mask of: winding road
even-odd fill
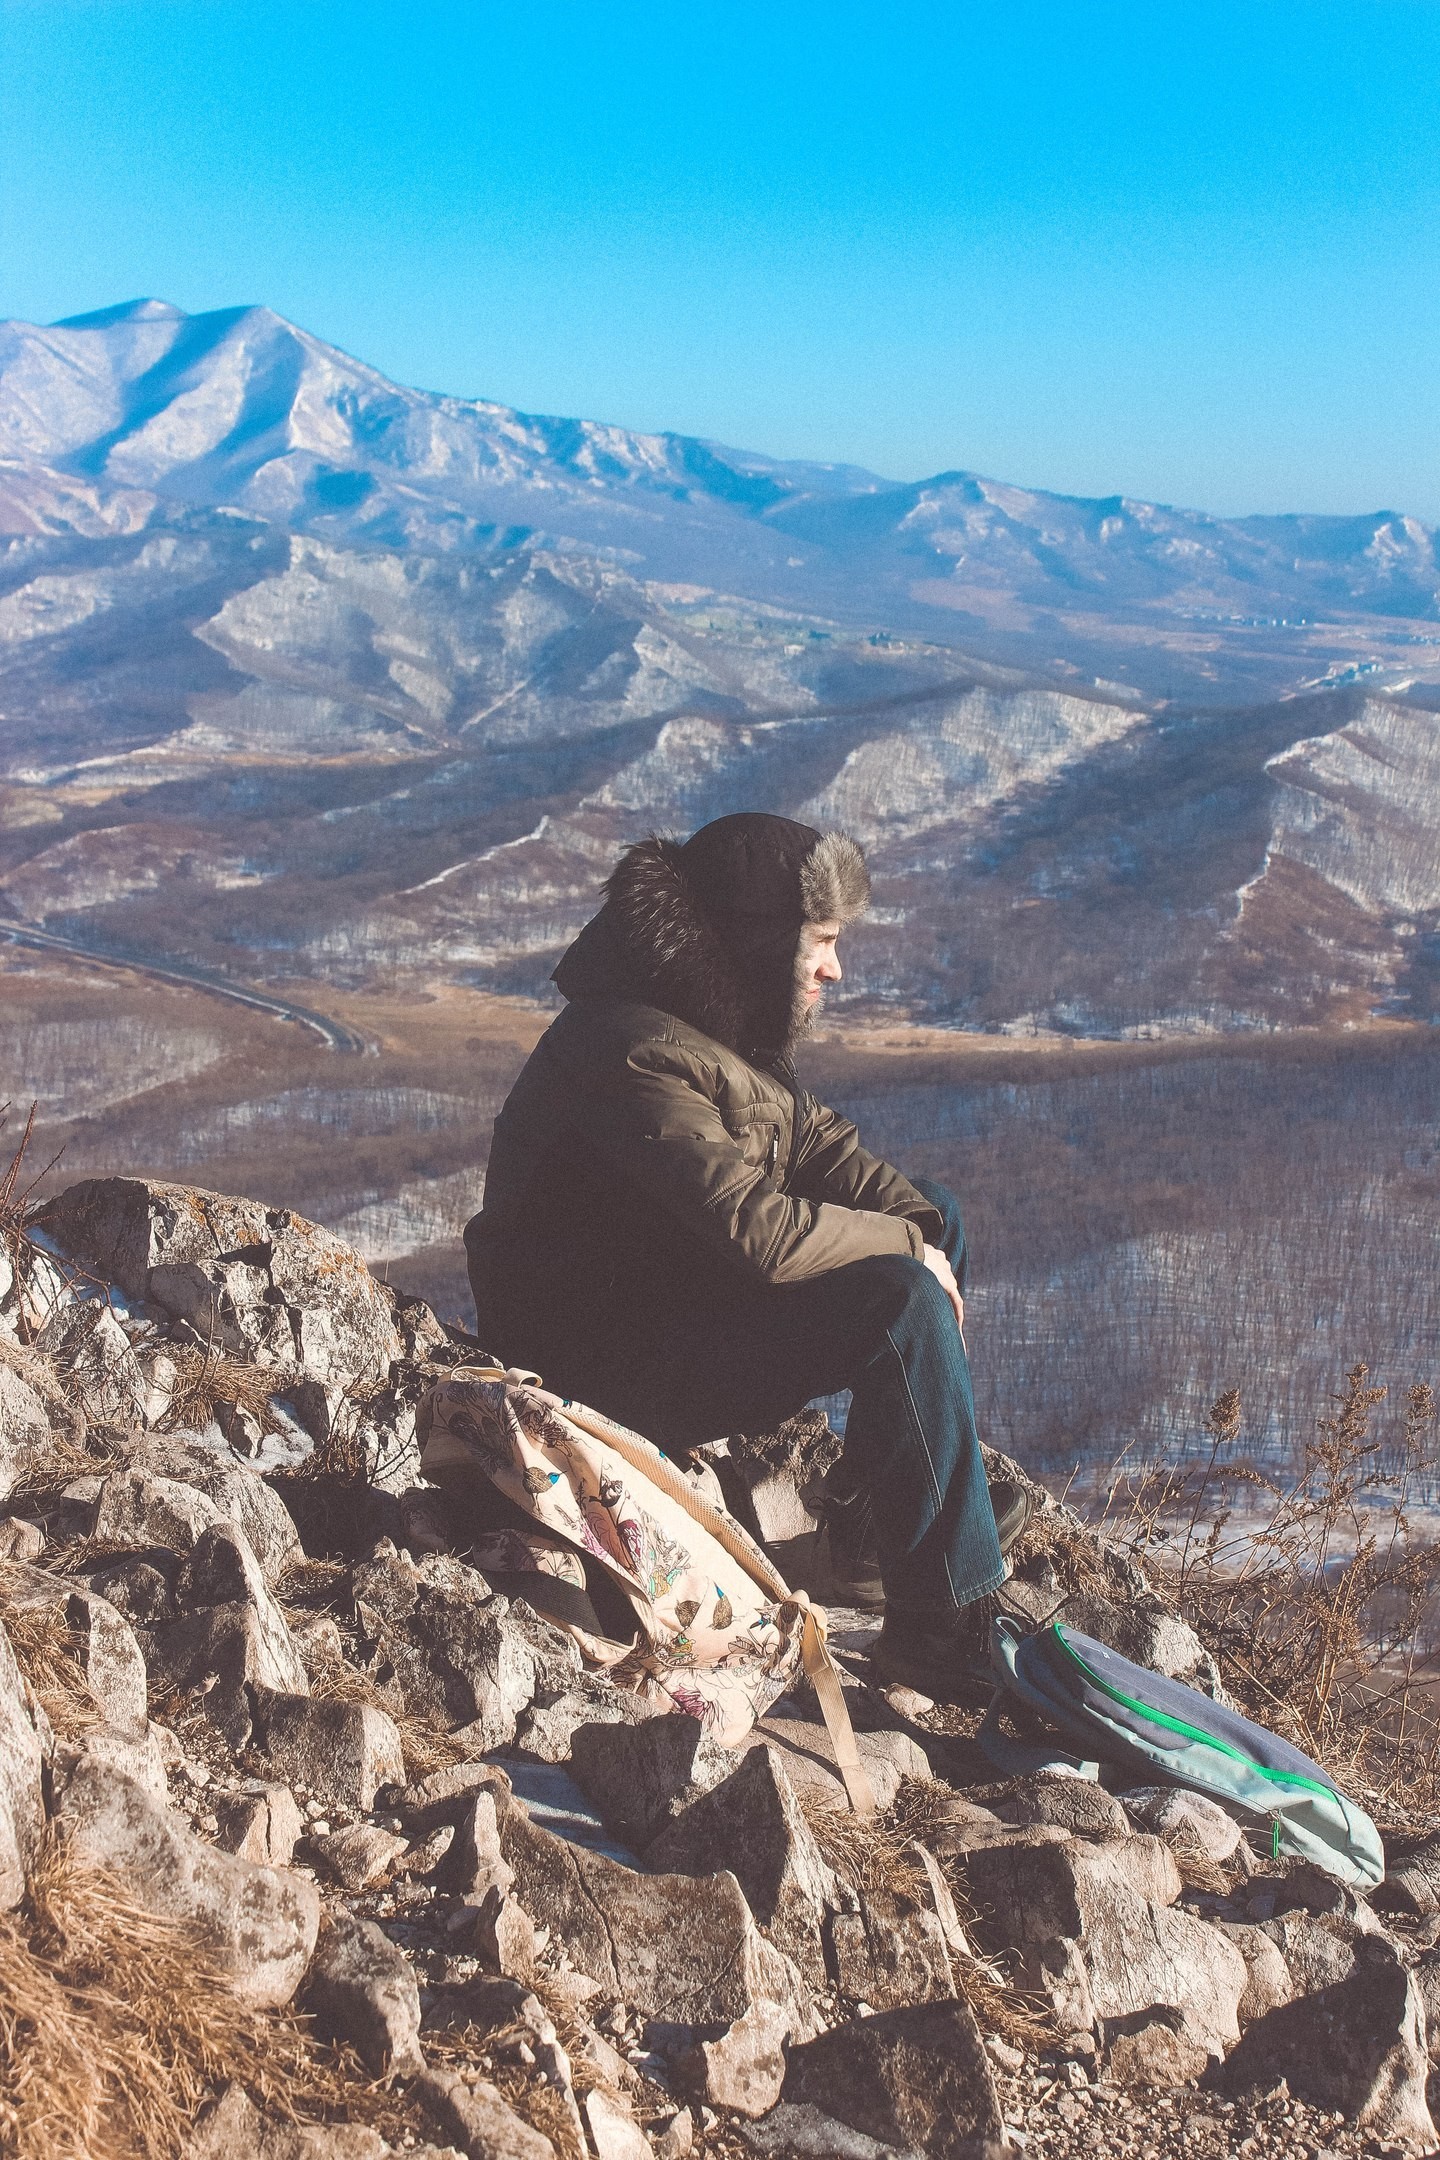
[[[374,1051],[375,1045],[357,1031],[330,1017],[261,991],[241,987],[180,960],[159,961],[95,949],[68,938],[0,916],[0,939],[35,948],[57,950],[103,967],[144,974],[161,981],[198,989],[307,1028],[317,1034],[329,1049],[340,1054],[359,1055]]]

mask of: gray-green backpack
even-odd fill
[[[1047,1768],[1098,1779],[1100,1759],[1137,1771],[1145,1783],[1164,1781],[1205,1794],[1239,1816],[1266,1820],[1273,1853],[1300,1856],[1355,1889],[1368,1890],[1384,1879],[1385,1859],[1379,1834],[1369,1816],[1341,1794],[1324,1770],[1287,1741],[1190,1686],[1130,1661],[1100,1642],[1055,1623],[1029,1636],[1002,1616],[992,1624],[991,1654],[1001,1686],[978,1737],[996,1767],[1010,1774]],[[1007,1695],[1041,1716],[1082,1750],[1079,1758],[1028,1747],[1007,1737],[998,1723]]]

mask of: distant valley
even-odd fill
[[[404,389],[260,308],[196,316],[148,301],[49,328],[0,326],[0,920],[33,941],[0,944],[0,1098],[35,1099],[68,1167],[168,1169],[308,1208],[458,1309],[455,1232],[478,1198],[493,1107],[548,1010],[547,975],[625,839],[760,804],[855,831],[870,850],[878,906],[848,942],[846,980],[815,1070],[885,1144],[974,1194],[995,1415],[1047,1460],[1127,1434],[1170,1445],[1207,1387],[1255,1374],[1264,1438],[1344,1360],[1367,1356],[1398,1384],[1434,1373],[1435,1033],[1440,1001],[1440,578],[1434,533],[1406,515],[1224,519],[1132,501],[1076,502],[954,472],[912,485]],[[207,980],[307,1011],[375,1053],[347,1058],[283,1020],[206,994]]]

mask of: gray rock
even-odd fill
[[[56,1774],[68,1777],[83,1763],[94,1766],[103,1774],[116,1774],[129,1778],[159,1802],[168,1803],[167,1753],[156,1726],[120,1727],[103,1723],[83,1727],[78,1733],[55,1742]]]
[[[1235,1857],[1244,1835],[1236,1820],[1213,1799],[1173,1787],[1134,1788],[1122,1794],[1123,1810],[1138,1827],[1162,1838],[1178,1853],[1196,1854],[1221,1864]]]
[[[159,1637],[152,1662],[158,1674],[180,1692],[205,1686],[205,1710],[235,1748],[247,1745],[252,1729],[250,1688],[304,1696],[310,1692],[309,1675],[282,1611],[271,1594],[263,1572],[243,1533],[228,1521],[204,1532],[176,1575],[175,1598],[194,1609]]]
[[[1196,2082],[1209,2067],[1211,2058],[1207,2051],[1186,2035],[1177,2017],[1162,2012],[1143,2015],[1106,2028],[1106,2071],[1111,2081],[1123,2085],[1171,2089]]]
[[[479,1905],[493,1889],[504,1896],[514,1884],[513,1872],[503,1857],[495,1788],[478,1791],[466,1802],[447,1851],[440,1881],[442,1889]]]
[[[893,2010],[912,2003],[946,1999],[957,1993],[943,1924],[933,1909],[917,1900],[892,1891],[877,1889],[859,1893],[857,1910],[836,1911],[830,1918],[829,1930],[836,1982],[841,1994],[852,2001],[863,2001],[876,2010]]]
[[[36,1855],[44,1829],[45,1811],[42,1787],[43,1765],[52,1745],[48,1725],[19,1670],[8,1634],[0,1625],[0,1910],[12,1910],[24,1896],[27,1875]]]
[[[300,2124],[265,2119],[240,2086],[233,2083],[202,2116],[183,2152],[182,2160],[386,2160],[393,2150],[371,2126],[356,2124]],[[404,2160],[461,2160],[453,2148],[441,2149],[429,2144],[406,2146]]]
[[[517,1751],[549,1764],[569,1762],[573,1734],[582,1726],[605,1724],[639,1725],[669,1712],[647,1702],[598,1675],[582,1675],[574,1686],[559,1694],[541,1693],[519,1719],[513,1746]]]
[[[393,1798],[394,1810],[410,1832],[421,1836],[444,1824],[454,1825],[460,1821],[477,1792],[497,1790],[503,1795],[509,1792],[505,1774],[489,1763],[471,1761],[448,1765],[401,1789]]]
[[[137,1639],[127,1620],[104,1598],[44,1570],[14,1560],[3,1567],[3,1589],[6,1600],[20,1610],[45,1614],[56,1636],[65,1642],[103,1719],[118,1727],[137,1728],[144,1726],[148,1702],[146,1667]]]
[[[313,2016],[321,2036],[350,2043],[374,2075],[417,2074],[425,2067],[420,2045],[421,2007],[416,1977],[405,1955],[375,1923],[355,1917],[342,1908],[328,1915],[305,1981],[303,2005]]]
[[[771,1746],[780,1753],[792,1785],[817,1804],[847,1810],[849,1801],[823,1723],[771,1712],[758,1722],[744,1745],[748,1748]],[[928,1756],[915,1738],[902,1730],[856,1730],[857,1747],[871,1783],[877,1805],[882,1811],[892,1804],[904,1779],[929,1782],[933,1774]]]
[[[214,1803],[218,1826],[216,1841],[222,1848],[254,1863],[288,1867],[304,1827],[300,1808],[288,1786],[271,1783],[258,1791],[216,1796]]]
[[[1426,2100],[1428,2061],[1422,1989],[1394,1946],[1378,1935],[1357,1940],[1355,1968],[1348,1978],[1273,2011],[1252,2025],[1215,2079],[1226,2091],[1269,2090],[1282,2076],[1296,2096],[1322,2108],[1337,2111],[1368,2138],[1433,2150],[1438,2136]]]
[[[1263,1924],[1262,1932],[1276,1946],[1290,1977],[1293,1995],[1309,1995],[1346,1979],[1355,1967],[1354,1932],[1332,1926],[1303,1912],[1292,1911]]]
[[[62,1374],[69,1397],[93,1420],[131,1428],[143,1426],[149,1402],[149,1383],[122,1325],[102,1297],[92,1295],[75,1298],[57,1307],[36,1339],[36,1346]]]
[[[570,1761],[571,1775],[595,1804],[608,1827],[626,1843],[639,1850],[699,1798],[729,1778],[736,1766],[735,1754],[712,1740],[699,1720],[679,1713],[637,1724],[599,1723],[580,1727],[574,1732]]]
[[[82,1577],[94,1591],[105,1598],[133,1624],[148,1628],[176,1617],[171,1584],[175,1555],[153,1553],[143,1558],[136,1556],[118,1563],[108,1561]]]
[[[1238,2007],[1248,1981],[1242,1955],[1217,1928],[1169,1906],[1181,1886],[1173,1857],[1157,1839],[1136,1838],[1117,1843],[987,1847],[965,1855],[962,1864],[973,1904],[984,1917],[982,1941],[995,1954],[1012,1953],[1018,1984],[1044,1996],[1062,2031],[1084,2030],[1169,2009],[1180,2013],[1184,2035],[1211,2054],[1220,2055],[1238,2039]]]
[[[1263,1928],[1255,1925],[1217,1922],[1221,1930],[1240,1952],[1246,1964],[1247,1984],[1239,2005],[1238,2014],[1242,2029],[1269,2012],[1293,1999],[1295,1988],[1289,1968],[1279,1946]]]
[[[188,1483],[128,1467],[108,1474],[101,1481],[90,1532],[101,1544],[135,1550],[159,1547],[178,1553],[188,1552],[206,1531],[219,1526],[225,1518],[206,1495]]]
[[[510,1801],[501,1810],[502,1850],[515,1878],[515,1891],[531,1918],[564,1944],[574,1964],[612,1996],[649,2016],[695,2025],[732,2025],[763,1998],[792,2010],[792,2031],[809,2017],[809,1997],[795,1968],[761,1936],[734,1876],[721,1872],[704,1877],[641,1874],[601,1854],[569,1843],[532,1823],[519,1805]]]
[[[131,1451],[130,1466],[191,1486],[212,1502],[219,1518],[234,1525],[244,1536],[270,1584],[275,1584],[290,1564],[304,1556],[298,1530],[281,1498],[262,1476],[235,1459],[229,1451],[205,1443],[193,1434],[177,1433],[152,1434]]]
[[[651,2160],[651,2149],[649,2141],[628,2110],[599,2088],[587,2092],[582,2103],[586,2129],[597,2160]]]
[[[811,2104],[795,2104],[782,2100],[770,2114],[756,2122],[743,2122],[737,2127],[742,2141],[765,2160],[924,2160],[924,2156],[869,2137]],[[974,2148],[984,2154],[984,2145]]]
[[[378,1684],[413,1714],[434,1716],[451,1729],[464,1729],[474,1754],[506,1746],[514,1738],[519,1717],[532,1703],[539,1680],[539,1659],[523,1628],[509,1623],[510,1603],[492,1593],[481,1575],[450,1555],[428,1555],[416,1564],[390,1546],[353,1571],[354,1612],[368,1662]]]
[[[242,1999],[258,2007],[276,2008],[291,2000],[313,1952],[320,1915],[319,1897],[311,1883],[288,1871],[258,1866],[219,1850],[193,1834],[176,1813],[134,1781],[95,1762],[83,1759],[57,1793],[55,1812],[58,1829],[72,1858],[118,1875],[135,1898],[153,1913],[190,1923]]]
[[[443,2135],[452,2140],[473,2160],[555,2160],[555,2149],[550,2140],[523,2120],[507,2103],[497,2088],[483,2079],[469,2084],[454,2073],[428,2069],[411,2087],[412,2095],[426,2110]]]
[[[388,1300],[357,1256],[336,1238],[300,1217],[253,1202],[176,1185],[130,1179],[83,1180],[40,1209],[40,1223],[65,1253],[105,1281],[117,1283],[131,1298],[145,1298],[232,1356],[342,1387],[384,1380],[402,1347]]]
[[[1120,1802],[1096,1782],[1076,1777],[1042,1776],[1025,1780],[1014,1791],[994,1804],[993,1814],[1003,1822],[1019,1826],[1049,1824],[1075,1835],[1106,1840],[1129,1836],[1132,1824]]]
[[[973,2160],[988,2140],[999,2151],[1008,2150],[991,2067],[972,2011],[966,2003],[954,1999],[895,2010],[842,2026],[791,2051],[783,2094],[788,2105],[813,2106],[881,2144],[937,2160]]]
[[[781,1756],[769,1747],[750,1751],[725,1780],[691,1805],[645,1849],[646,1865],[666,1873],[706,1875],[725,1867],[736,1877],[753,1914],[772,1942],[788,1956],[817,1991],[826,1988],[825,1920],[843,1902],[835,1876],[824,1860],[792,1789]],[[662,1724],[693,1724],[691,1720],[667,1719]]]
[[[255,1746],[282,1780],[305,1790],[324,1805],[360,1812],[369,1811],[381,1786],[403,1782],[404,1766],[399,1733],[390,1717],[374,1706],[331,1698],[314,1699],[290,1694],[255,1693]]]
[[[1413,1970],[1424,2013],[1428,2050],[1433,2064],[1440,2055],[1440,1946],[1426,1951],[1417,1961]]]
[[[0,1561],[18,1561],[29,1564],[39,1559],[45,1548],[46,1540],[45,1533],[39,1524],[25,1517],[16,1515],[0,1518]]]
[[[387,1878],[408,1851],[408,1840],[373,1823],[361,1822],[337,1830],[311,1835],[310,1849],[344,1890],[357,1894],[377,1886]]]
[[[765,2115],[778,2102],[786,2075],[785,2043],[792,2025],[788,2013],[775,2004],[761,2000],[744,2016],[713,2037],[700,2037],[675,2060],[674,2072],[681,2089],[697,2101],[753,2118]]]
[[[56,1447],[44,1400],[18,1373],[0,1359],[0,1499],[5,1499],[24,1485]]]
[[[1418,1917],[1429,1917],[1440,1911],[1440,1833],[1400,1848],[1392,1855],[1387,1848],[1387,1871],[1382,1891],[1387,1908]]]

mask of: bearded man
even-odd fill
[[[637,1429],[674,1454],[737,1432],[770,1430],[817,1397],[853,1390],[842,1461],[831,1481],[827,1516],[838,1595],[885,1608],[875,1659],[889,1675],[935,1697],[949,1694],[980,1647],[981,1603],[1007,1578],[1005,1551],[1025,1525],[1024,1490],[986,1486],[962,1327],[966,1258],[959,1204],[942,1184],[905,1175],[863,1149],[854,1126],[801,1089],[791,1060],[794,1043],[841,972],[836,938],[869,903],[869,877],[857,842],[777,816],[743,812],[707,824],[682,845],[654,837],[628,849],[604,888],[605,902],[554,971],[567,1005],[533,1052],[496,1121],[483,1209],[465,1231],[481,1339],[557,1391]]]

